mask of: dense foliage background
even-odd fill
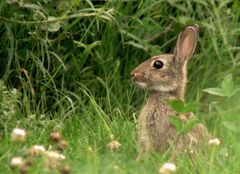
[[[131,84],[130,77],[131,70],[143,61],[153,55],[172,52],[178,35],[185,26],[195,23],[200,26],[200,39],[198,49],[189,64],[189,84],[186,98],[187,102],[198,102],[202,106],[195,112],[208,127],[212,134],[223,139],[223,150],[233,155],[230,159],[222,159],[220,153],[214,152],[208,166],[200,157],[195,167],[186,159],[178,160],[180,173],[187,173],[196,169],[202,173],[217,173],[224,170],[228,173],[234,173],[239,172],[239,166],[229,161],[239,161],[239,151],[235,145],[239,142],[238,119],[240,106],[239,91],[228,97],[213,96],[201,91],[206,88],[219,86],[227,75],[232,74],[234,84],[238,87],[240,82],[240,46],[240,2],[236,0],[224,0],[220,1],[210,0],[167,0],[111,1],[49,0],[0,0],[0,76],[1,80],[0,134],[1,138],[0,153],[0,171],[11,172],[8,162],[16,152],[18,147],[12,146],[9,136],[13,127],[23,127],[30,131],[31,139],[25,147],[38,143],[48,144],[48,136],[53,127],[58,127],[69,141],[70,149],[66,152],[69,156],[69,160],[75,173],[157,173],[159,165],[166,160],[166,156],[146,161],[139,168],[139,163],[134,161],[138,149],[136,123],[137,117],[146,97],[145,92],[136,88]],[[123,146],[122,150],[116,154],[109,153],[106,146],[113,137],[121,142]],[[87,150],[89,146],[97,150],[93,161],[87,157]],[[224,123],[226,116],[235,122]],[[120,166],[119,172],[111,167],[116,165]],[[36,172],[42,169],[37,168],[32,170]],[[106,164],[105,168],[100,167]]]

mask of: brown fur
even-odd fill
[[[198,25],[191,25],[193,26],[186,27],[184,31],[180,34],[178,39],[174,54],[165,54],[152,57],[135,68],[132,73],[132,80],[140,86],[149,90],[150,95],[139,117],[141,150],[140,154],[149,154],[153,150],[164,152],[169,148],[171,144],[175,144],[176,149],[181,151],[197,147],[203,142],[207,142],[208,136],[206,128],[201,124],[197,125],[191,132],[184,136],[179,137],[175,128],[169,121],[169,116],[178,114],[168,105],[167,101],[173,99],[179,99],[184,100],[184,96],[187,80],[187,69],[186,69],[188,60],[192,55],[196,47],[198,36]],[[164,64],[162,68],[158,69],[153,66],[153,64],[156,60],[160,60]],[[185,121],[195,116],[193,114],[181,115],[182,120]]]

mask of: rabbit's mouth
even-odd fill
[[[141,82],[135,82],[136,84],[143,88],[146,88],[147,87],[147,83]]]
[[[142,80],[137,79],[132,79],[135,84],[136,84],[141,88],[147,89],[150,90],[165,92],[173,91],[177,89],[178,86],[177,83],[166,84],[164,83],[158,84],[160,83],[156,84],[155,84],[151,81],[147,79],[143,79],[145,80],[141,79]]]
[[[147,88],[148,86],[147,79],[146,81],[146,76],[143,74],[139,74],[135,73],[137,74],[132,75],[132,81],[139,86],[143,88]]]

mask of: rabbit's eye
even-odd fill
[[[155,67],[157,69],[161,69],[163,66],[164,65],[162,61],[158,60],[157,60],[153,63],[153,67]]]

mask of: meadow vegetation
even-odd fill
[[[11,167],[10,162],[13,157],[20,156],[26,159],[29,155],[29,150],[35,145],[42,145],[47,149],[59,148],[52,139],[53,131],[59,131],[69,145],[61,152],[66,158],[64,164],[70,165],[71,173],[102,174],[116,173],[121,174],[148,174],[159,173],[159,168],[166,162],[175,162],[177,173],[199,173],[203,174],[226,173],[240,173],[240,152],[239,148],[240,136],[240,28],[240,2],[236,0],[187,0],[183,1],[175,0],[149,0],[123,1],[111,0],[107,1],[73,0],[66,1],[60,0],[0,0],[0,135],[0,173],[19,173],[18,169]],[[200,121],[204,123],[213,136],[220,140],[220,145],[212,145],[208,154],[199,154],[193,163],[188,155],[181,155],[172,160],[171,153],[156,154],[141,161],[135,161],[139,149],[138,142],[137,118],[147,96],[146,92],[135,87],[130,81],[130,73],[137,65],[153,55],[172,52],[179,33],[184,27],[194,23],[200,25],[200,39],[196,53],[190,61],[188,67],[188,74],[189,82],[186,97],[186,103],[198,103],[195,113]],[[46,166],[45,156],[38,156],[27,170],[20,173],[58,173],[59,171]],[[26,129],[26,141],[14,142],[11,135],[12,131],[16,127]],[[122,145],[110,144],[113,140],[118,142]]]

